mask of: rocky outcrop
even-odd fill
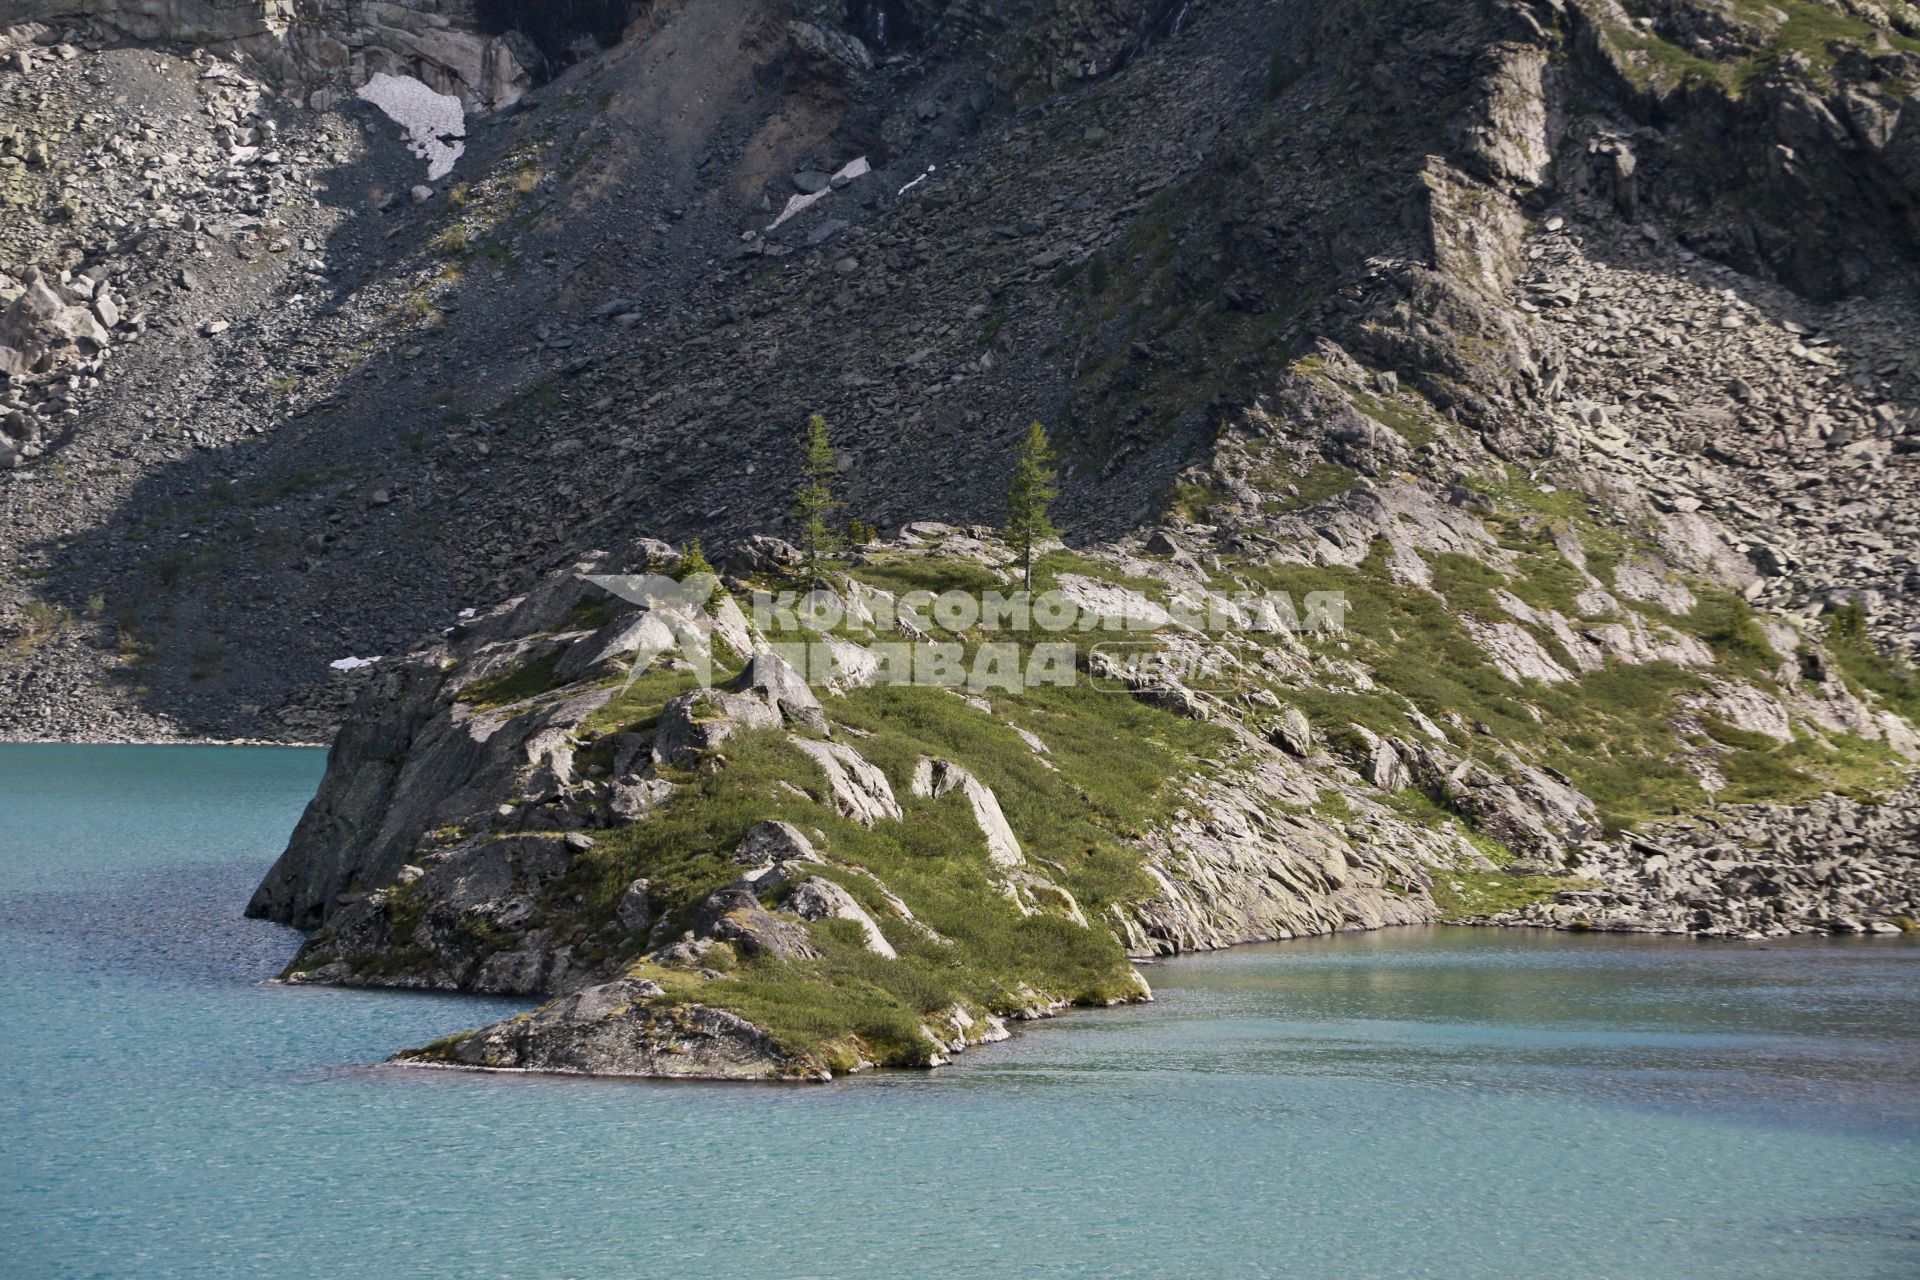
[[[961,791],[986,841],[989,862],[1006,870],[1023,866],[1026,861],[1019,842],[1008,823],[993,792],[963,767],[951,761],[922,759],[916,766],[911,785],[914,795],[935,799],[957,789]]]
[[[576,986],[586,978],[565,939],[542,925],[540,904],[547,889],[567,873],[576,855],[592,847],[591,838],[576,834],[490,835],[467,840],[423,859],[427,866],[401,866],[389,887],[370,893],[345,894],[329,917],[324,934],[297,956],[285,979],[305,984],[345,983],[535,996]],[[652,920],[644,886],[634,893],[631,885],[618,910],[629,927],[643,930]],[[412,963],[386,973],[385,962],[397,953],[412,955]]]
[[[786,1051],[767,1033],[737,1015],[695,1004],[661,1009],[648,1001],[662,992],[656,983],[629,979],[594,986],[487,1029],[396,1055],[395,1063],[585,1075],[720,1080],[826,1080],[830,1076],[819,1064]]]
[[[1563,150],[1566,187],[1607,195],[1625,215],[1666,214],[1690,247],[1742,270],[1774,276],[1802,294],[1825,302],[1868,291],[1889,271],[1910,280],[1920,233],[1908,215],[1920,170],[1909,160],[1912,122],[1908,79],[1920,65],[1920,45],[1888,27],[1884,10],[1851,8],[1841,0],[1819,0],[1825,32],[1810,39],[1778,22],[1781,12],[1688,2],[1661,5],[1651,33],[1637,30],[1612,0],[1591,0],[1573,7],[1572,64],[1611,94],[1626,93],[1619,119],[1570,122],[1576,146]],[[1742,191],[1739,212],[1713,207],[1731,188]]]
[[[438,833],[458,836],[498,825],[503,805],[518,827],[567,826],[562,805],[580,780],[574,766],[575,733],[617,690],[604,683],[554,687],[554,696],[545,696],[538,674],[573,659],[578,670],[603,670],[633,655],[609,655],[602,630],[567,630],[568,617],[595,600],[622,604],[582,577],[601,562],[595,556],[529,594],[468,622],[446,643],[378,666],[361,697],[365,712],[334,742],[327,774],[283,854],[249,903],[250,914],[310,928],[327,921],[338,897],[354,885],[385,885]],[[518,678],[524,680],[524,695],[494,704],[492,691]],[[447,669],[458,664],[458,679],[447,679]]]
[[[437,830],[463,831],[490,820],[503,802],[532,816],[562,797],[575,780],[569,734],[606,701],[612,690],[601,688],[520,708],[475,709],[438,681],[438,657],[431,655],[392,665],[369,686],[368,705],[387,708],[340,735],[330,755],[337,760],[295,832],[289,847],[249,903],[249,914],[307,927],[323,923],[337,898],[355,884],[378,885],[391,879],[413,856],[422,838]]]
[[[782,962],[802,962],[821,958],[803,924],[769,911],[762,906],[752,889],[735,887],[717,892],[702,903],[695,921],[694,933],[701,939],[729,944],[738,952],[749,957],[762,956]]]
[[[1491,918],[1493,924],[1753,938],[1799,933],[1898,934],[1920,929],[1920,795],[1910,789],[1884,803],[1864,804],[1849,797],[1831,796],[1805,806],[1728,806],[1695,819],[1585,850],[1574,872],[1591,885]]]
[[[820,767],[826,778],[829,800],[840,813],[870,828],[881,821],[900,821],[903,815],[885,774],[866,761],[851,747],[841,743],[794,739],[794,745],[811,757]]]
[[[1319,796],[1311,772],[1270,757],[1231,782],[1198,781],[1191,792],[1192,812],[1146,843],[1147,868],[1159,889],[1153,898],[1123,913],[1128,949],[1137,954],[1175,953],[1348,930],[1430,922],[1438,913],[1421,891],[1432,864],[1476,856],[1471,849],[1404,830],[1385,813],[1359,814],[1345,824],[1310,813]]]
[[[1039,843],[977,769],[949,756],[906,754],[882,721],[848,726],[787,660],[762,648],[719,686],[623,702],[690,663],[666,638],[708,635],[703,606],[674,592],[628,593],[601,554],[459,628],[442,644],[383,667],[360,723],[337,744],[326,783],[253,909],[318,927],[286,979],[546,996],[542,1010],[408,1056],[452,1066],[804,1079],[881,1062],[932,1065],[1014,1017],[1145,994],[1122,958],[1475,915],[1471,885],[1497,879],[1534,904],[1495,921],[1715,933],[1837,928],[1903,918],[1915,877],[1871,850],[1795,869],[1647,851],[1686,842],[1685,827],[1608,836],[1593,801],[1525,742],[1495,743],[1453,711],[1442,724],[1405,701],[1401,730],[1376,728],[1386,698],[1364,664],[1393,661],[1363,627],[1272,628],[1282,601],[1211,596],[1228,562],[1193,550],[1223,533],[1190,529],[1082,554],[1059,599],[1100,625],[1129,625],[1179,659],[1121,682],[1152,717],[1210,725],[1204,756],[1174,756],[1164,811],[1126,839],[1142,879],[1122,897],[1081,901],[1114,881],[1074,879],[1072,845]],[[1718,672],[1722,650],[1669,626],[1666,647],[1649,644],[1639,616],[1611,625],[1640,641],[1598,638],[1605,628],[1522,599],[1543,570],[1486,531],[1499,513],[1389,493],[1346,509],[1366,535],[1349,536],[1335,506],[1321,507],[1319,528],[1335,571],[1378,583],[1414,619],[1414,595],[1439,601],[1464,560],[1512,586],[1475,586],[1507,622],[1437,621],[1453,656],[1528,699],[1634,664],[1685,673],[1675,654]],[[956,998],[952,1018],[928,1016],[920,994],[905,1038],[784,1022],[782,996],[754,987],[755,973],[805,985],[935,957],[942,969],[991,962],[970,942],[924,921],[883,868],[940,856],[980,910],[1007,913],[1002,928],[1066,929],[1109,957],[1099,993],[1059,994],[1018,976],[998,1003]],[[1784,745],[1837,713],[1762,683],[1687,675],[1670,707],[1635,711],[1682,750],[1699,724]],[[1004,564],[1010,555],[989,533],[923,524],[863,552],[877,565]],[[899,640],[890,592],[850,582],[821,615],[841,645]],[[1614,591],[1699,607],[1649,542],[1611,579]],[[993,714],[990,700],[933,687],[907,703],[914,741],[942,714]],[[1061,770],[1060,752],[1033,731],[1000,729],[1029,783]],[[1367,723],[1310,718],[1289,701],[1337,696],[1344,683],[1367,692]],[[1513,637],[1601,655],[1517,669]],[[1797,830],[1846,832],[1859,807],[1808,807]],[[1620,602],[1589,573],[1572,608],[1621,612]],[[1551,549],[1561,596],[1583,560],[1572,542]],[[1750,889],[1795,886],[1763,920]],[[1874,713],[1856,703],[1837,722],[1876,733]],[[721,608],[732,618],[755,582],[736,578]],[[1325,394],[1356,375],[1331,354]],[[1721,757],[1695,745],[1700,775],[1717,777]],[[960,816],[940,839],[918,833],[945,812]],[[804,654],[806,623],[782,647]],[[1800,640],[1767,640],[1782,659]]]

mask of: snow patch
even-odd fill
[[[903,196],[909,191],[925,182],[929,176],[936,171],[938,165],[929,165],[927,169],[899,189],[895,196]]]
[[[378,656],[363,658],[350,656],[332,662],[328,664],[331,669],[338,671],[350,671],[373,665],[382,659]]]
[[[765,228],[766,233],[772,231],[794,216],[822,200],[839,188],[870,173],[871,169],[866,157],[862,156],[846,164],[833,174],[829,185],[814,193],[793,196],[788,201],[779,216]]]
[[[375,73],[356,95],[381,109],[387,116],[407,129],[410,150],[428,163],[428,181],[434,181],[448,174],[465,150],[464,106],[457,96],[440,94],[413,77],[381,73]]]

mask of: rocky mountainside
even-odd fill
[[[1732,39],[1708,39],[1676,16],[1604,5],[1354,4],[973,8],[892,21],[899,47],[859,44],[860,21],[744,0],[648,7],[625,38],[494,112],[474,93],[464,156],[434,185],[395,138],[399,127],[347,91],[356,75],[411,72],[459,88],[388,32],[320,23],[346,50],[318,63],[200,23],[170,43],[144,18],[47,19],[11,29],[0,87],[9,217],[0,248],[21,297],[5,346],[37,359],[8,380],[5,607],[26,656],[6,673],[11,733],[325,738],[350,691],[328,663],[401,650],[430,623],[519,590],[590,543],[780,531],[778,463],[794,421],[817,408],[833,420],[857,514],[876,522],[997,519],[999,485],[974,461],[1038,415],[1070,444],[1075,527],[1104,537],[1151,518],[1175,473],[1206,454],[1222,420],[1259,399],[1316,338],[1336,339],[1528,464],[1582,450],[1642,483],[1647,467],[1736,530],[1780,606],[1819,613],[1838,595],[1861,596],[1881,639],[1912,648],[1900,453],[1912,420],[1912,118],[1898,112],[1912,41],[1899,29],[1802,3]],[[1889,495],[1851,516],[1828,487],[1863,475]],[[767,232],[791,197],[825,184],[829,194]],[[864,158],[869,171],[837,191],[822,180]],[[80,294],[104,288],[113,326]]]
[[[401,1056],[409,1062],[618,1074],[818,1078],[871,1065],[933,1065],[1016,1019],[1147,994],[1128,958],[1436,918],[1759,937],[1799,931],[1897,932],[1912,920],[1920,797],[1893,793],[1917,741],[1906,721],[1859,699],[1839,679],[1803,688],[1796,664],[1819,653],[1793,631],[1699,599],[1656,622],[1589,580],[1571,618],[1521,598],[1574,587],[1557,552],[1523,547],[1539,517],[1488,494],[1481,513],[1439,507],[1416,483],[1311,507],[1329,537],[1372,547],[1360,565],[1270,559],[1191,532],[1044,556],[1035,587],[1089,620],[1039,637],[945,614],[932,594],[1016,587],[1010,553],[987,532],[922,522],[858,550],[839,589],[811,597],[816,615],[770,607],[792,548],[767,540],[736,557],[704,632],[697,603],[608,592],[623,571],[673,572],[679,555],[655,543],[640,566],[600,553],[381,671],[335,746],[322,790],[250,910],[316,930],[286,979],[549,997],[539,1012]],[[926,661],[947,646],[972,677],[1004,633],[1029,674],[1042,646],[1065,642],[1068,681],[897,683],[882,672],[890,646]],[[1236,603],[1216,628],[1183,622],[1195,601],[1312,601],[1343,595],[1349,616],[1276,628]],[[1771,797],[1772,805],[1672,819],[1712,795]],[[1398,581],[1392,564],[1431,558],[1439,594]],[[1675,575],[1640,558],[1647,586],[1686,594]],[[1166,666],[1115,661],[1144,646],[1182,659]],[[1500,603],[1455,617],[1446,606],[1484,591]],[[1502,570],[1449,549],[1479,545]]]
[[[326,784],[253,909],[317,931],[289,978],[512,992],[551,999],[538,1014],[421,1052],[443,1062],[650,1074],[814,1076],[871,1062],[929,1062],[1021,1015],[1145,994],[1126,957],[1431,918],[1744,935],[1907,928],[1914,917],[1920,569],[1912,554],[1920,435],[1920,11],[1859,0],[1158,0],[347,4],[33,0],[5,32],[0,87],[0,627],[0,732],[16,736],[337,738]],[[1075,690],[895,688],[854,654],[893,635],[873,611],[916,590],[1010,588],[1001,523],[1012,444],[1037,417],[1061,444],[1066,538],[1041,577],[1099,620],[1072,647]],[[883,529],[831,577],[844,669],[803,681],[743,603],[789,581],[794,432],[817,410],[830,421],[847,514]],[[693,625],[666,605],[611,596],[582,576],[669,571],[688,537],[725,553],[715,689],[650,640]],[[1115,626],[1203,597],[1343,597],[1339,628]],[[435,116],[394,120],[358,92],[391,76]],[[986,646],[977,627],[913,625],[908,646]],[[1106,643],[1164,655],[1132,667]]]

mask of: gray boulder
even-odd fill
[[[784,659],[768,650],[753,655],[746,668],[729,687],[734,690],[762,695],[770,701],[787,721],[821,734],[828,733],[828,724],[822,706],[804,679]]]
[[[610,788],[608,806],[610,815],[619,821],[633,822],[642,820],[667,799],[676,789],[675,784],[663,779],[651,778],[615,781]]]
[[[638,979],[622,979],[584,989],[523,1015],[444,1041],[396,1055],[391,1061],[403,1065],[431,1065],[589,1075],[701,1079],[759,1079],[826,1080],[831,1076],[819,1063],[787,1051],[764,1030],[733,1013],[698,1004],[661,1007],[652,1002],[665,993],[657,983]]]
[[[829,803],[843,815],[869,828],[882,819],[900,821],[903,814],[884,773],[845,744],[794,738],[792,742],[820,765],[827,782]]]
[[[696,918],[695,931],[698,935],[731,944],[744,955],[764,955],[785,961],[803,961],[820,957],[803,923],[769,912],[749,890],[729,887],[716,892],[703,903]]]
[[[615,911],[615,920],[620,927],[631,933],[636,933],[646,930],[653,922],[653,906],[650,891],[650,882],[644,877],[631,882],[623,893]]]
[[[762,697],[716,689],[698,689],[671,699],[663,709],[653,751],[656,762],[684,766],[697,762],[738,731],[778,727],[782,721],[778,709]]]
[[[756,534],[743,539],[729,548],[720,560],[719,567],[726,576],[737,578],[783,574],[800,563],[800,551],[790,543],[770,535]]]
[[[1278,721],[1269,733],[1269,741],[1297,757],[1309,757],[1313,748],[1313,737],[1310,723],[1305,715],[1297,708],[1289,706],[1283,710]]]
[[[852,920],[862,929],[867,950],[888,959],[897,959],[897,954],[872,916],[841,886],[816,875],[803,881],[792,889],[782,904],[784,909],[807,920]]]
[[[734,861],[738,863],[756,864],[794,859],[817,862],[818,855],[807,837],[791,824],[776,819],[759,823],[749,830],[736,847]]]
[[[788,721],[822,734],[827,731],[827,723],[819,702],[793,668],[775,654],[764,652],[755,655],[741,675],[724,689],[698,689],[671,699],[663,710],[653,752],[656,761],[684,765],[696,760],[742,729],[775,728]]]

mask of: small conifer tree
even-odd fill
[[[683,582],[698,576],[717,577],[712,566],[704,554],[701,541],[696,538],[681,546],[681,556],[676,575],[677,579]]]
[[[1830,633],[1835,641],[1845,644],[1858,646],[1868,639],[1866,610],[1857,600],[1849,600],[1834,612],[1830,625]]]
[[[1021,558],[1026,591],[1032,592],[1034,551],[1037,545],[1059,535],[1049,516],[1049,507],[1058,496],[1056,455],[1044,427],[1035,420],[1016,449],[1015,470],[1007,492],[1010,514],[1006,535],[1008,543]]]
[[[802,575],[813,585],[823,585],[826,571],[843,544],[843,534],[831,517],[843,505],[833,495],[832,485],[837,469],[824,417],[816,412],[809,417],[799,440],[800,479],[794,491],[793,514],[799,526]]]

